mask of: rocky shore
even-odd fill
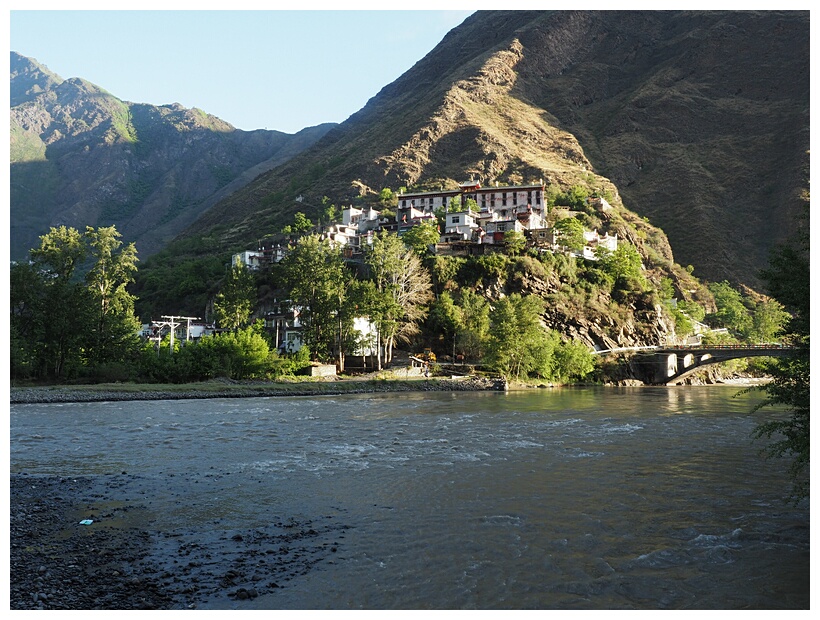
[[[93,476],[69,477],[17,474],[10,477],[10,610],[122,610],[212,609],[249,608],[257,597],[274,594],[321,562],[333,563],[344,542],[345,524],[329,515],[301,521],[285,516],[275,517],[264,527],[237,529],[225,526],[217,519],[206,526],[181,523],[172,529],[158,527],[148,497],[175,496],[173,478],[155,480],[125,473]]]

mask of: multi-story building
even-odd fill
[[[427,219],[432,219],[434,211],[444,208],[447,215],[442,240],[473,239],[485,243],[499,242],[507,230],[530,230],[544,227],[545,187],[543,183],[527,185],[483,187],[476,180],[460,184],[459,189],[399,194],[397,214],[400,232]],[[475,201],[473,207],[479,211],[473,214],[467,210],[467,200]],[[454,222],[449,216],[458,218],[459,222]]]

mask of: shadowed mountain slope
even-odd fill
[[[316,141],[333,125],[329,124],[305,129],[294,135],[273,131],[242,131],[198,109],[186,109],[178,104],[157,106],[124,102],[94,84],[78,78],[64,80],[33,60],[11,52],[11,160],[10,183],[11,207],[11,258],[22,258],[51,226],[68,225],[84,230],[85,226],[115,225],[126,241],[135,241],[142,257],[155,253],[220,199],[226,197],[259,174],[271,170]]]

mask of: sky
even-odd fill
[[[10,50],[34,59],[63,78],[82,77],[125,101],[158,105],[178,103],[187,108],[197,107],[243,130],[268,129],[290,133],[325,122],[342,122],[365,105],[379,90],[402,75],[439,43],[447,32],[465,20],[474,9],[432,10],[228,10],[14,10],[9,13]]]

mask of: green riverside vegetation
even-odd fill
[[[634,246],[624,240],[613,253],[602,253],[595,262],[525,247],[518,238],[505,239],[500,251],[478,256],[441,256],[430,252],[433,235],[421,227],[400,239],[394,233],[379,233],[358,262],[347,259],[342,249],[314,234],[296,235],[284,261],[254,272],[216,257],[176,264],[173,281],[152,288],[164,291],[142,323],[165,313],[184,311],[179,302],[196,294],[197,304],[222,331],[189,343],[164,341],[158,346],[138,337],[137,296],[129,291],[138,269],[135,245],[122,245],[115,227],[87,228],[84,233],[67,227],[52,228],[30,252],[31,261],[11,266],[11,376],[16,381],[65,382],[128,381],[177,383],[227,377],[233,379],[272,379],[291,376],[313,362],[331,363],[344,373],[346,358],[365,345],[378,352],[372,360],[377,370],[389,365],[397,347],[417,353],[428,349],[441,361],[459,362],[512,379],[564,383],[607,380],[587,344],[567,336],[559,326],[548,329],[549,317],[587,318],[611,324],[612,331],[637,322],[640,308],[657,308],[673,322],[677,337],[687,336],[699,321],[722,330],[704,336],[710,342],[772,342],[790,315],[777,300],[739,292],[724,282],[699,287],[700,299],[675,300],[675,286],[668,276],[652,283]],[[269,300],[288,301],[300,309],[303,347],[296,353],[280,353],[260,318]],[[368,343],[352,326],[356,317],[367,317],[375,329]],[[293,227],[308,230],[307,217],[297,213]],[[202,282],[215,282],[203,293]],[[325,205],[328,216],[334,215],[332,205]],[[746,362],[733,362],[736,371]]]

